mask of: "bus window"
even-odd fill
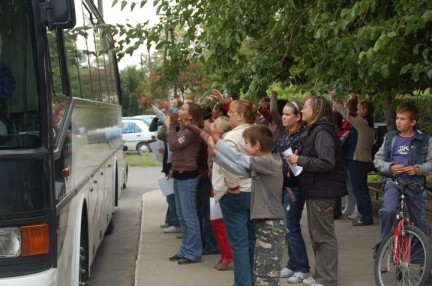
[[[40,97],[37,82],[37,78],[34,49],[35,39],[31,33],[31,29],[29,23],[30,16],[26,7],[25,1],[0,1],[0,8],[1,13],[0,18],[0,118],[0,150],[33,148],[41,146],[40,133]]]

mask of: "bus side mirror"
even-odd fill
[[[47,25],[50,30],[57,28],[63,29],[66,28],[72,28],[76,25],[75,9],[74,0],[47,0],[44,4],[45,9],[47,17]]]

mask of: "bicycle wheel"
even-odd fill
[[[397,285],[411,286],[412,285],[425,285],[429,278],[432,265],[432,251],[431,246],[427,237],[420,229],[412,226],[405,226],[405,235],[403,235],[400,244],[400,249],[397,255],[397,259],[393,256],[394,242],[394,238],[393,233],[382,243],[377,252],[374,267],[374,272],[376,285],[382,286]]]

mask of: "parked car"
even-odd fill
[[[387,126],[385,122],[376,122],[374,123],[375,135],[375,139],[373,149],[372,151],[374,156],[377,151],[378,151],[382,144],[384,139],[384,137],[387,132]]]
[[[378,151],[382,144],[386,133],[387,133],[387,126],[385,122],[376,122],[374,123],[375,137],[374,144],[372,150],[372,159],[374,159],[374,157],[377,151]],[[371,166],[371,172],[378,172],[374,165],[372,163]]]
[[[136,118],[144,120],[149,125],[156,116],[154,115],[135,115],[137,116],[133,116],[132,118]]]
[[[142,119],[133,117],[123,117],[122,122],[123,136],[122,134],[123,144],[127,152],[131,152],[136,151],[140,154],[146,153],[150,151],[149,143],[156,141],[157,132],[149,132],[149,123]]]

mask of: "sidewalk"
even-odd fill
[[[135,275],[135,286],[164,286],[168,285],[183,286],[233,286],[233,270],[217,271],[212,267],[218,261],[219,255],[203,256],[201,263],[187,265],[179,265],[175,262],[171,262],[167,259],[176,253],[181,242],[174,234],[165,234],[159,225],[164,221],[167,204],[159,189],[143,194],[141,232]],[[379,221],[376,217],[374,226],[353,227],[348,219],[336,220],[335,224],[339,247],[339,286],[364,286],[375,285],[373,271],[373,265],[372,248],[379,239]],[[306,213],[304,214],[301,222],[303,234],[306,242],[312,273],[314,265],[314,259],[306,223]],[[283,261],[283,267],[287,260],[287,254],[285,249]],[[283,277],[280,285],[290,285]]]

